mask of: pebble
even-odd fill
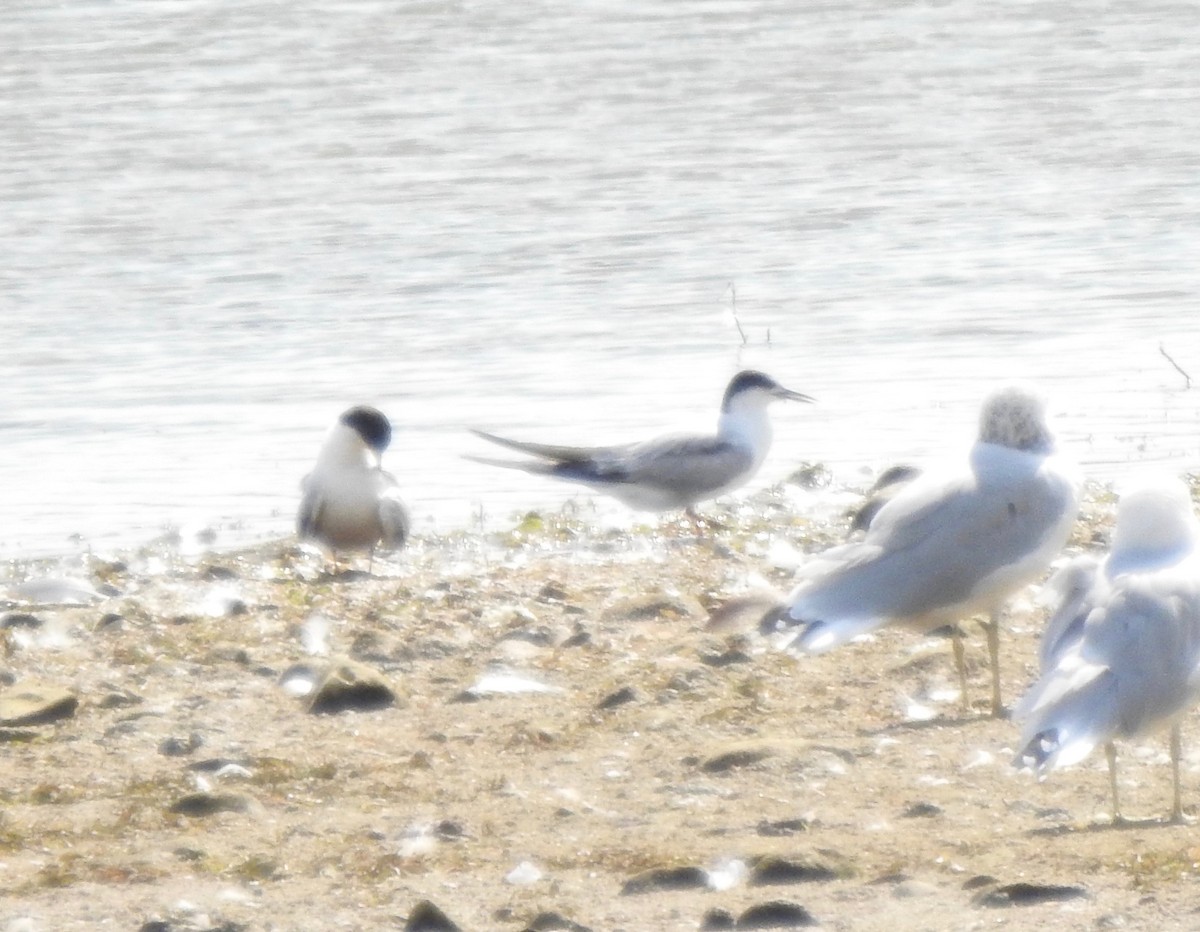
[[[78,697],[70,691],[62,688],[25,681],[0,693],[0,726],[28,726],[45,724],[74,716],[78,706]]]
[[[745,929],[779,929],[809,927],[820,924],[805,907],[785,901],[773,901],[753,906],[744,911],[737,919],[736,928],[740,930]]]
[[[893,891],[894,896],[901,899],[920,898],[935,895],[940,891],[935,885],[921,881],[909,879],[899,882]]]
[[[345,711],[373,711],[393,705],[397,696],[382,675],[370,667],[352,660],[343,659],[330,665],[312,691],[307,708],[312,714],[333,714]]]
[[[557,912],[539,912],[521,932],[592,932],[591,928],[580,924],[568,919]]]
[[[990,889],[983,890],[972,899],[974,905],[991,908],[1004,908],[1014,906],[1061,902],[1088,897],[1089,893],[1085,887],[1074,885],[1055,885],[1019,882]]]
[[[794,861],[776,857],[764,857],[753,863],[749,878],[749,886],[781,885],[810,882],[822,882],[834,880],[838,875],[837,871],[830,866],[817,862]]]
[[[158,749],[159,753],[165,756],[187,756],[203,746],[204,740],[200,733],[193,732],[186,737],[172,736],[165,739],[160,743]]]
[[[440,908],[430,901],[422,900],[414,907],[404,926],[404,932],[461,932],[461,928],[448,917]]]
[[[196,818],[206,817],[223,812],[247,812],[251,804],[248,798],[230,794],[221,794],[206,792],[199,792],[183,796],[169,807],[169,812]]]
[[[103,600],[106,596],[86,580],[77,578],[52,578],[30,579],[17,585],[10,590],[14,598],[38,604],[83,605]]]
[[[639,697],[637,691],[631,687],[625,686],[609,694],[597,703],[596,708],[599,710],[609,710],[628,703],[636,701]]]
[[[709,876],[705,870],[694,866],[665,868],[652,868],[642,872],[626,880],[621,889],[621,895],[638,895],[651,892],[707,889]]]

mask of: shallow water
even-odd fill
[[[980,396],[1002,378],[1034,378],[1050,396],[1065,447],[1104,480],[1146,461],[1179,471],[1200,468],[1200,397],[1159,349],[1200,380],[1200,331],[1195,273],[1200,213],[1200,76],[1192,47],[1193,7],[1169,4],[793,4],[757,2],[515,4],[467,3],[82,3],[56,7],[17,0],[0,27],[0,294],[5,338],[0,345],[0,556],[53,553],[138,543],[170,526],[218,523],[229,541],[287,533],[299,485],[329,422],[350,403],[377,403],[397,430],[389,457],[421,527],[443,528],[564,501],[571,489],[463,461],[462,452],[486,452],[462,429],[471,424],[528,438],[599,443],[712,424],[723,384],[740,365],[761,367],[821,404],[776,407],[776,447],[756,484],[778,480],[803,459],[829,462],[840,482],[865,482],[863,470],[944,453],[970,440]]]

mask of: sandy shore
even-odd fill
[[[1121,780],[1127,814],[1148,817],[1119,829],[1107,825],[1108,783],[1102,755],[1040,784],[1011,766],[1016,727],[987,716],[988,674],[982,633],[970,625],[971,713],[961,714],[948,644],[893,631],[822,657],[797,659],[773,651],[752,632],[708,629],[709,611],[759,585],[787,589],[789,556],[829,545],[845,532],[839,507],[798,515],[777,491],[714,513],[726,526],[699,540],[684,522],[622,532],[600,532],[578,515],[531,516],[503,535],[426,538],[363,573],[334,574],[289,543],[187,557],[162,546],[81,567],[98,596],[73,605],[14,599],[7,604],[0,671],[7,686],[69,690],[78,704],[52,722],[0,727],[0,929],[292,930],[438,928],[413,919],[427,900],[462,930],[792,928],[808,919],[832,930],[1192,928],[1199,924],[1200,835],[1159,821],[1171,803],[1166,735],[1123,750]],[[379,675],[391,701],[363,710],[314,715],[306,690],[340,657],[357,662],[357,676]],[[1010,702],[1032,681],[1043,611],[1027,591],[1014,603],[1002,644],[1003,686]],[[1104,547],[1112,522],[1112,495],[1092,488],[1069,550]],[[1200,753],[1194,717],[1185,724],[1185,807],[1195,813]],[[46,568],[32,565],[11,571],[34,579]]]

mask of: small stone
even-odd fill
[[[74,716],[78,705],[78,698],[68,690],[52,686],[44,686],[35,682],[26,681],[0,693],[0,726],[28,726],[45,724]]]
[[[627,622],[676,619],[681,618],[705,618],[704,609],[697,600],[689,597],[661,592],[657,592],[622,599],[604,611],[602,618],[605,622]]]
[[[422,900],[414,907],[404,926],[404,932],[461,932],[460,927],[446,916],[442,910],[430,901]]]
[[[737,930],[748,929],[777,929],[808,927],[820,925],[808,910],[799,905],[783,901],[772,901],[751,907],[743,912],[738,918],[736,926]]]
[[[738,748],[717,754],[703,761],[700,768],[704,773],[722,773],[756,764],[772,756],[772,749],[765,746],[758,746]]]
[[[75,578],[47,578],[28,580],[14,587],[12,591],[15,598],[38,604],[82,605],[101,600],[106,597],[86,580]]]
[[[809,820],[802,818],[772,821],[760,821],[756,829],[758,835],[768,837],[782,837],[807,832],[811,826]]]
[[[461,823],[447,819],[440,822],[436,825],[434,830],[439,839],[446,841],[457,841],[467,837],[467,831]]]
[[[605,696],[595,707],[599,710],[607,710],[612,709],[624,704],[635,701],[638,697],[638,693],[631,687],[625,686]]]
[[[732,930],[736,928],[736,922],[733,914],[724,909],[710,909],[705,914],[699,927],[700,932],[724,932],[724,930]]]
[[[395,694],[384,678],[371,668],[351,660],[343,660],[330,666],[312,692],[307,711],[316,714],[331,714],[347,711],[373,711],[393,705],[396,700]]]
[[[36,629],[42,627],[44,623],[41,619],[32,614],[21,612],[7,612],[0,616],[0,630],[11,628],[20,627],[31,629]]]
[[[121,614],[115,613],[105,613],[95,625],[95,630],[99,632],[109,632],[118,630],[124,625],[124,618]]]
[[[593,932],[590,928],[570,920],[556,912],[541,912],[531,920],[522,932]]]
[[[720,652],[713,651],[700,653],[700,661],[709,666],[720,668],[751,662],[752,658],[742,650],[735,648],[730,648]]]
[[[911,805],[906,808],[903,814],[903,818],[929,818],[939,816],[943,814],[942,808],[933,803],[925,802],[919,802]]]
[[[749,880],[750,886],[781,885],[810,882],[823,882],[837,879],[838,872],[824,864],[787,860],[775,857],[763,857],[753,864]]]
[[[1054,902],[1061,902],[1088,897],[1088,891],[1083,886],[1067,885],[1047,885],[1023,882],[1019,882],[980,892],[971,900],[975,905],[990,908],[1004,908],[1014,906],[1033,905]]]
[[[939,891],[935,885],[912,879],[908,879],[898,883],[893,891],[894,896],[901,899],[918,898],[936,895]]]
[[[250,801],[244,797],[227,794],[219,794],[204,792],[185,795],[169,807],[169,812],[190,817],[206,817],[223,812],[246,812],[250,807]]]
[[[204,739],[199,733],[193,732],[186,737],[172,736],[161,742],[158,747],[159,753],[165,756],[187,756],[201,747],[204,743]]]
[[[642,872],[627,880],[622,886],[621,895],[637,895],[651,892],[707,889],[708,873],[699,867],[689,866],[666,868],[653,868]]]

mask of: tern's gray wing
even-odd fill
[[[577,462],[589,460],[597,453],[603,453],[616,448],[567,446],[545,444],[515,440],[498,436],[478,429],[472,429],[471,432],[483,439],[504,447],[544,459],[562,462]]]
[[[863,540],[832,549],[804,568],[790,600],[790,618],[807,626],[800,643],[808,650],[825,650],[891,620],[936,623],[956,620],[958,611],[990,608],[989,602],[1037,574],[1061,544],[1076,513],[1074,493],[1070,483],[1032,470],[989,470],[985,478],[970,472],[953,478],[924,477],[915,481],[880,510]]]
[[[297,518],[297,535],[300,540],[307,540],[314,537],[318,528],[322,509],[322,500],[317,491],[318,483],[314,482],[311,475],[306,475],[301,483],[302,496]]]
[[[662,511],[691,506],[702,500],[713,497],[739,484],[753,468],[755,461],[751,451],[711,437],[669,437],[627,446],[594,449],[589,460],[541,465],[543,469],[536,470],[555,477],[579,482],[611,495],[631,507],[645,510]]]
[[[382,534],[381,544],[384,549],[399,549],[403,547],[409,536],[411,524],[408,510],[401,500],[397,482],[391,474],[381,470],[380,474],[385,487],[379,496],[379,517]]]
[[[712,436],[672,435],[639,443],[597,447],[572,447],[515,441],[474,430],[477,435],[511,449],[539,457],[549,462],[514,462],[471,457],[481,462],[514,468],[607,489],[637,507],[660,509],[686,506],[734,486],[754,466],[754,457],[749,449]],[[616,487],[626,487],[626,493],[618,492]]]

